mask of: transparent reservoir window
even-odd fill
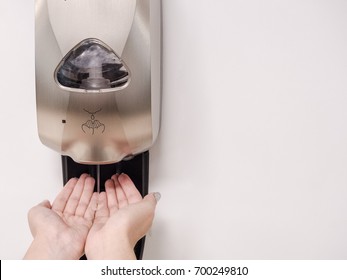
[[[55,72],[55,78],[57,83],[64,88],[73,91],[80,91],[84,92],[90,90],[94,91],[97,90],[113,91],[119,89],[125,88],[130,80],[130,74],[125,65],[115,52],[100,40],[96,39],[86,39],[73,48],[63,59],[58,66]]]

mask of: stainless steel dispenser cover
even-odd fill
[[[36,0],[35,8],[36,24],[36,87],[38,130],[42,143],[62,154],[72,157],[77,163],[102,164],[118,162],[128,156],[135,155],[149,149],[158,135],[160,118],[160,102],[161,0]]]

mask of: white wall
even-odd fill
[[[347,93],[347,2],[343,0],[284,0],[280,1],[192,0],[163,0],[164,20],[164,40],[162,125],[159,139],[151,151],[150,190],[162,192],[154,225],[147,239],[145,257],[149,259],[347,259]],[[26,220],[27,209],[46,198],[53,199],[61,187],[60,157],[39,143],[36,128],[34,78],[34,1],[18,0],[0,2],[1,68],[1,142],[0,249],[0,259],[17,259],[22,257],[31,239]]]

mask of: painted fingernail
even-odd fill
[[[153,194],[157,202],[161,199],[161,194],[158,192],[156,192]]]

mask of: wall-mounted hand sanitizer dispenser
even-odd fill
[[[148,150],[158,136],[160,117],[161,19],[161,0],[36,0],[35,5],[36,28],[35,32],[37,117],[39,136],[43,144],[62,154],[64,184],[72,177],[76,177],[84,173],[90,173],[96,180],[96,191],[103,191],[104,182],[114,174],[124,172],[130,176],[143,196],[148,193]],[[142,239],[135,249],[136,257],[141,258],[145,239]]]
[[[42,143],[62,154],[71,157],[75,162],[89,164],[104,164],[118,162],[127,157],[139,154],[149,149],[157,137],[159,129],[160,99],[160,34],[161,0],[36,0],[36,84],[38,131]]]

